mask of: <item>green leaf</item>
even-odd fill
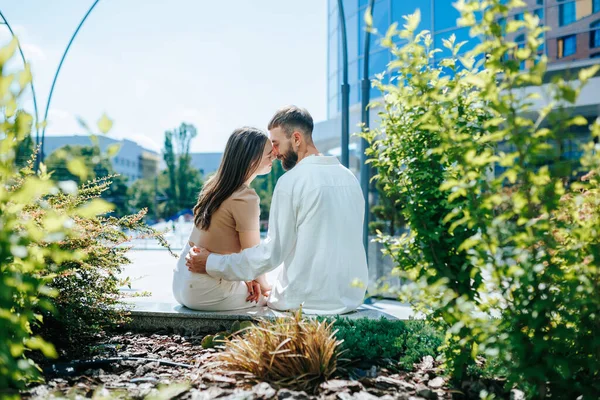
[[[578,76],[581,83],[586,83],[591,77],[595,76],[598,71],[600,71],[600,64],[597,64],[590,67],[586,68],[580,70]]]
[[[101,133],[107,134],[111,129],[113,125],[113,121],[111,119],[110,120],[106,114],[103,114],[97,123],[97,125]]]
[[[373,24],[372,11],[370,8],[371,7],[368,7],[364,15],[364,18],[365,24],[367,28],[371,28]]]
[[[588,120],[584,117],[580,115],[575,117],[574,117],[570,120],[568,124],[571,125],[581,126],[585,126],[589,124]]]
[[[111,158],[117,155],[120,150],[121,146],[121,144],[120,143],[116,143],[108,146],[106,152],[108,157]]]
[[[88,202],[74,210],[74,213],[79,216],[85,218],[91,218],[96,216],[105,214],[113,210],[114,206],[110,203],[104,200],[100,199],[93,199]]]
[[[76,119],[78,123],[86,132],[91,133],[91,130],[88,125],[83,118],[82,118],[78,116],[77,115]]]
[[[25,340],[25,344],[29,349],[36,350],[40,350],[46,357],[53,358],[57,358],[58,356],[56,350],[52,344],[45,341],[39,336],[34,336]]]
[[[421,20],[421,16],[420,11],[419,9],[416,9],[415,13],[412,14],[404,17],[407,22],[405,25],[405,27],[408,31],[412,32],[416,31],[417,28]]]
[[[70,173],[79,177],[83,180],[87,179],[88,172],[87,167],[85,163],[81,157],[77,157],[71,159],[67,161],[67,168]]]

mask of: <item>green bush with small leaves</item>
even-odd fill
[[[396,261],[400,274],[414,283],[404,288],[404,296],[433,321],[447,323],[444,350],[448,371],[460,380],[482,355],[505,376],[507,388],[517,385],[531,398],[596,398],[600,390],[600,205],[600,120],[590,121],[574,112],[581,90],[591,78],[599,75],[600,65],[550,77],[546,74],[547,56],[538,54],[546,29],[535,15],[525,12],[522,21],[510,17],[513,8],[527,5],[521,0],[459,0],[455,4],[463,16],[458,21],[479,42],[465,53],[452,35],[442,43],[453,55],[441,58],[428,31],[417,33],[419,13],[407,17],[403,30],[391,27],[382,42],[394,55],[388,69],[391,81],[380,79],[376,84],[383,92],[382,129],[363,133],[372,145],[369,154],[385,191],[402,196],[403,209],[410,233],[399,238],[379,235],[389,255]],[[589,127],[588,143],[582,146],[583,156],[578,160],[569,160],[565,144],[575,135],[573,127]],[[508,39],[517,32],[526,38],[522,45]]]
[[[338,318],[330,320],[333,324],[333,329],[337,331],[335,335],[338,340],[342,341],[343,357],[353,362],[379,363],[385,361],[397,362],[404,368],[409,370],[413,368],[413,364],[420,362],[422,358],[428,355],[436,357],[440,354],[438,348],[442,345],[443,338],[434,328],[425,322],[420,320],[406,321],[389,320],[384,318],[374,320],[365,318],[357,319]]]
[[[44,312],[44,322],[34,330],[70,357],[82,357],[87,350],[86,344],[102,331],[113,328],[126,322],[127,311],[120,299],[119,288],[121,284],[120,274],[123,267],[131,262],[127,255],[131,247],[126,245],[132,238],[130,231],[137,237],[155,237],[166,247],[165,239],[142,221],[147,211],[141,210],[136,214],[120,217],[114,217],[109,214],[74,218],[73,230],[77,232],[76,238],[60,241],[60,247],[65,251],[84,254],[86,257],[61,262],[58,267],[61,273],[54,273],[48,269],[48,285],[57,292],[52,301],[57,311],[53,313]],[[61,192],[46,198],[52,209],[61,215],[68,214],[81,205],[100,198],[111,185],[111,177],[95,179],[86,183],[72,193]],[[37,210],[38,218],[43,218],[44,212]]]

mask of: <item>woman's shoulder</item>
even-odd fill
[[[240,202],[259,203],[260,199],[258,195],[254,189],[244,185],[230,196],[229,200],[236,202]]]

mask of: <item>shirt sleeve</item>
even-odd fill
[[[235,222],[235,228],[237,232],[260,231],[260,200],[254,189],[246,189],[231,199],[230,210]]]
[[[291,194],[281,191],[276,187],[272,200],[269,221],[269,229],[267,237],[262,243],[254,247],[246,249],[239,253],[224,255],[211,254],[208,258],[206,268],[209,275],[216,278],[220,278],[231,281],[249,281],[274,269],[282,263],[295,247],[297,238],[297,212],[293,204]]]

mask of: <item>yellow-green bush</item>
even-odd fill
[[[23,388],[27,383],[41,379],[39,367],[31,360],[32,352],[38,352],[44,356],[55,357],[58,353],[51,340],[63,345],[76,345],[103,329],[120,323],[125,313],[114,307],[118,301],[118,273],[122,265],[128,262],[125,253],[128,247],[122,246],[128,239],[123,229],[137,230],[148,236],[162,237],[141,222],[144,212],[121,218],[114,218],[107,214],[113,206],[98,197],[110,185],[110,178],[93,181],[79,187],[73,182],[53,182],[43,163],[36,174],[32,169],[33,159],[24,169],[18,156],[20,149],[31,133],[33,121],[29,114],[19,109],[19,100],[31,79],[28,66],[22,71],[7,73],[4,67],[15,53],[18,44],[13,40],[7,47],[0,49],[0,391],[1,398],[18,398],[16,389]],[[68,170],[85,180],[81,158],[73,157],[67,163]],[[107,119],[103,118],[98,125],[101,131],[107,131]]]
[[[584,84],[599,71],[598,66],[582,69],[569,80],[564,76],[546,76],[547,56],[538,54],[545,31],[538,18],[526,12],[522,21],[508,18],[511,8],[526,5],[521,0],[460,0],[456,4],[463,14],[458,23],[469,28],[478,45],[464,54],[452,37],[443,42],[453,55],[434,62],[436,52],[429,32],[417,33],[419,14],[409,16],[402,31],[392,27],[382,42],[394,53],[388,71],[395,81],[377,83],[384,93],[381,130],[364,134],[373,143],[369,153],[387,192],[399,195],[411,234],[397,238],[380,236],[404,276],[415,283],[406,287],[405,294],[434,320],[447,324],[445,355],[450,372],[460,378],[478,355],[493,359],[500,371],[505,371],[508,386],[518,385],[526,390],[529,397],[594,398],[600,391],[600,292],[600,205],[598,174],[600,170],[600,123],[573,114],[573,108]],[[579,162],[565,162],[565,141],[569,139],[570,126],[590,126],[589,141]],[[524,45],[516,44],[505,36],[517,32],[525,34]],[[547,103],[537,110],[533,104],[543,96]],[[519,69],[528,60],[532,61],[529,71]],[[391,40],[397,35],[404,41]],[[577,179],[587,173],[586,180]]]

